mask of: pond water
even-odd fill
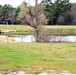
[[[43,39],[49,42],[76,42],[76,36],[58,36],[48,35],[50,36],[45,36],[40,39]],[[8,37],[13,37],[16,43],[17,42],[35,42],[35,40],[36,40],[34,35],[12,35]]]
[[[16,43],[17,42],[35,42],[35,38],[34,35],[12,35],[8,37],[13,37]]]

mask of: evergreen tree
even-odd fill
[[[64,13],[66,13],[70,11],[71,9],[71,7],[72,3],[71,5],[70,0],[54,0],[54,2],[51,0],[43,0],[43,2],[44,2],[46,6],[45,11],[49,12],[48,13],[48,14],[52,20],[51,21],[52,24],[57,24],[57,20],[59,16],[60,15]]]

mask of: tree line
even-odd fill
[[[60,25],[58,24],[65,25],[69,25],[76,24],[76,10],[75,6],[76,8],[76,3],[70,3],[70,0],[54,0],[54,3],[53,0],[42,0],[41,3],[38,3],[34,6],[29,5],[24,1],[16,8],[12,7],[14,6],[8,5],[6,4],[2,6],[1,4],[0,7],[0,24],[27,24],[33,26],[31,27],[35,27],[36,22],[38,22],[40,24],[56,25]]]

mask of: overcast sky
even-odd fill
[[[13,6],[14,7],[15,7],[19,6],[22,2],[23,0],[0,0],[0,5],[9,4]],[[34,4],[34,0],[25,0],[27,2],[31,1],[30,2],[30,4],[34,5],[32,4]],[[76,2],[76,0],[69,0],[73,3]],[[41,0],[39,0],[39,1],[40,1]]]

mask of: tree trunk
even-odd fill
[[[35,36],[36,38],[36,42],[39,42],[39,30],[40,29],[36,28]]]

